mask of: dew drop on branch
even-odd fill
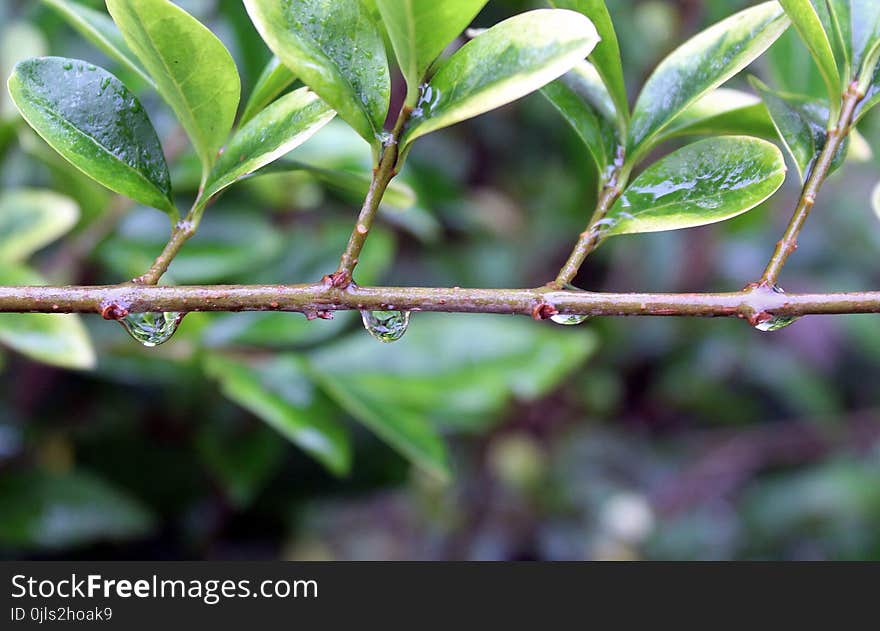
[[[408,311],[367,311],[360,311],[365,328],[373,337],[382,342],[389,343],[401,339],[406,332],[408,328],[411,313]]]
[[[148,313],[132,313],[119,321],[132,338],[148,348],[155,347],[168,341],[177,330],[185,314],[176,312],[152,312]]]
[[[799,318],[792,316],[783,316],[769,315],[769,318],[763,320],[754,325],[754,328],[763,332],[774,332],[786,328],[795,322]],[[781,287],[777,286],[772,287],[773,292],[779,294],[783,294],[785,293]]]
[[[585,322],[590,318],[586,315],[570,314],[568,315],[562,314],[551,316],[550,320],[556,324],[568,326],[574,326],[579,325]]]

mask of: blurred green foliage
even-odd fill
[[[310,323],[298,314],[189,314],[172,342],[157,349],[141,349],[115,324],[84,317],[98,360],[94,371],[63,372],[3,349],[0,362],[0,556],[14,558],[550,558],[880,558],[880,400],[880,327],[875,316],[809,317],[780,333],[761,334],[735,320],[597,319],[579,327],[557,327],[504,316],[415,316],[404,340],[385,347],[367,336],[352,313]],[[539,285],[554,277],[593,206],[597,174],[581,144],[550,104],[538,95],[420,140],[402,177],[417,204],[386,207],[358,270],[361,283],[498,287]],[[356,192],[315,172],[299,170],[256,179],[235,188],[208,210],[199,233],[172,264],[169,282],[311,282],[334,269],[355,216]],[[73,232],[36,253],[30,263],[50,282],[114,283],[145,270],[167,237],[167,219],[153,210],[130,208],[64,164],[2,102],[0,185],[4,192],[43,188],[74,199],[81,213]],[[588,289],[690,291],[737,288],[758,276],[797,199],[798,185],[792,169],[786,187],[762,208],[724,224],[678,232],[626,237],[599,249],[582,271],[577,284]],[[830,179],[783,279],[786,290],[853,290],[880,286],[876,265],[880,234],[869,196],[878,176],[876,157],[846,165]],[[111,70],[138,92],[161,136],[185,147],[171,169],[176,193],[193,197],[199,170],[169,112],[134,72],[101,55],[40,2],[0,2],[1,50],[26,55],[45,53],[89,59]],[[691,34],[749,4],[746,0],[689,2],[616,0],[610,4],[631,92],[665,54]],[[179,4],[212,28],[233,53],[248,94],[270,56],[238,2],[181,0]],[[790,31],[750,70],[782,89],[821,96],[825,85],[795,33]],[[323,167],[363,174],[371,149],[334,122],[290,157]],[[537,4],[509,0],[492,0],[474,22],[485,27]],[[880,149],[880,121],[873,111],[859,128],[872,146]],[[451,448],[445,457],[427,427],[441,431]],[[732,85],[750,91],[743,75]],[[412,469],[400,452],[424,466]]]

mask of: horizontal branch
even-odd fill
[[[531,289],[499,289],[368,287],[351,286],[343,290],[320,283],[307,285],[217,286],[144,286],[131,284],[110,286],[24,287],[0,287],[0,312],[99,313],[109,319],[118,319],[133,312],[252,311],[278,311],[301,312],[311,317],[333,311],[358,309],[510,314],[525,314],[542,320],[557,314],[578,314],[596,316],[655,316],[740,317],[754,323],[764,321],[769,315],[794,316],[830,314],[880,313],[880,292],[859,292],[816,294],[781,294],[758,285],[737,292],[677,294],[661,293],[598,293],[579,291],[561,291],[546,287]]]

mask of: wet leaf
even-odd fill
[[[774,1],[760,4],[740,12],[716,24],[692,38],[663,60],[647,81],[636,103],[631,123],[628,156],[631,163],[637,162],[655,143],[656,136],[682,112],[708,92],[720,86],[747,66],[765,51],[789,27],[789,21],[779,4]]]
[[[49,191],[28,189],[10,191],[0,194],[0,262],[20,262],[29,258],[32,254],[66,234],[76,223],[79,217],[79,208],[75,202],[69,198]]]
[[[437,59],[449,43],[459,36],[486,4],[487,0],[444,0],[440,2],[420,0],[375,0],[393,46],[399,66],[408,86],[407,104],[414,106],[419,98],[419,87],[432,63]]]
[[[776,146],[764,140],[742,136],[729,136],[709,139],[691,144],[665,157],[649,167],[633,181],[608,214],[600,236],[604,238],[609,236],[680,229],[720,222],[746,212],[769,198],[783,184],[786,169],[782,155]]]
[[[579,11],[591,19],[595,26],[601,40],[590,54],[590,59],[597,70],[609,92],[622,121],[625,123],[629,117],[629,106],[625,84],[618,41],[606,4],[606,0],[550,0],[550,5],[558,8]]]
[[[825,82],[831,107],[830,112],[832,118],[836,120],[839,109],[841,85],[841,79],[831,42],[834,34],[828,32],[811,0],[779,0],[809,50]],[[829,120],[829,125],[835,121]]]
[[[32,314],[4,313],[0,316],[0,343],[37,361],[65,368],[78,369],[90,369],[95,366],[96,358],[91,342],[79,316],[71,314]],[[45,285],[45,281],[32,270],[18,265],[7,263],[0,267],[0,286],[28,286]]]
[[[138,62],[136,57],[129,48],[113,21],[105,12],[96,10],[72,0],[42,0],[56,10],[61,17],[74,29],[112,59],[116,60],[141,78],[149,85],[155,87],[152,79]]]
[[[25,119],[58,153],[86,174],[113,191],[164,211],[174,218],[177,212],[171,198],[170,177],[158,137],[144,109],[134,94],[109,72],[83,61],[56,57],[43,57],[19,63],[9,81],[10,94]]]
[[[246,104],[239,121],[239,127],[243,126],[251,120],[255,115],[273,102],[289,87],[295,82],[296,78],[292,71],[283,64],[278,57],[273,56],[267,64],[257,81]]]
[[[64,549],[109,541],[120,541],[141,537],[149,533],[155,525],[155,519],[141,503],[123,491],[92,475],[84,472],[52,473],[35,469],[20,471],[6,471],[0,478],[0,511],[3,515],[0,525],[0,546],[7,549]]]
[[[208,178],[201,200],[206,201],[236,181],[254,172],[288,153],[308,139],[335,116],[335,112],[307,88],[301,88],[279,99],[256,115],[254,119],[239,130],[232,137]]]
[[[760,98],[752,94],[733,89],[719,88],[703,96],[678,116],[658,137],[658,141],[680,136],[711,135],[717,134],[730,135],[747,135],[776,140],[777,136],[776,131],[766,107]]]
[[[599,40],[595,28],[585,16],[571,11],[547,9],[527,12],[504,21],[474,38],[443,63],[425,89],[402,142],[404,146],[426,134],[479,115],[523,97],[564,74],[589,53]]]
[[[278,2],[274,0],[245,0],[245,6],[255,26],[269,47],[296,76],[312,89],[364,138],[377,149],[381,146],[381,136],[390,101],[390,75],[382,36],[369,11],[360,0],[304,0],[297,2]]]
[[[334,417],[332,407],[322,400],[304,369],[300,357],[293,355],[277,355],[269,359],[246,362],[212,353],[204,361],[205,372],[219,381],[224,395],[254,414],[337,475],[348,473],[351,462],[350,444],[347,433]]]
[[[168,0],[106,0],[109,12],[122,33],[126,42],[152,77],[160,94],[173,110],[190,138],[206,173],[211,169],[231,129],[238,107],[240,95],[240,81],[235,62],[221,41],[200,22]]]

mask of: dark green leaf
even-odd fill
[[[599,175],[604,174],[609,162],[606,147],[608,143],[604,135],[600,121],[593,109],[585,100],[561,80],[557,80],[543,87],[540,91],[553,105],[574,130],[590,152],[596,164]]]
[[[381,146],[381,138],[390,100],[390,77],[383,39],[370,13],[360,0],[303,0],[296,2],[279,2],[275,0],[245,0],[245,5],[252,20],[269,47],[295,75],[311,88],[366,140],[377,149]]]
[[[203,164],[205,175],[210,170],[232,127],[240,99],[240,81],[235,62],[221,41],[209,30],[197,20],[168,0],[106,0],[107,7],[129,46],[153,78],[159,92],[174,111],[190,138]]]
[[[776,146],[764,140],[742,136],[728,136],[708,139],[691,144],[667,156],[649,167],[633,181],[608,214],[600,234],[602,238],[615,235],[673,230],[720,222],[746,212],[769,198],[783,184],[786,170],[783,157]]]
[[[438,1],[412,0],[377,0],[376,3],[392,43],[400,68],[408,87],[407,103],[414,107],[419,97],[419,87],[432,63],[437,59],[449,43],[458,37],[485,5],[488,0],[448,0]]]
[[[251,120],[255,115],[273,102],[289,87],[296,81],[295,75],[274,55],[265,67],[252,91],[239,121],[239,126],[243,126]]]
[[[220,381],[224,395],[256,415],[335,474],[342,475],[348,472],[351,461],[350,444],[345,430],[332,415],[332,408],[324,404],[306,372],[299,357],[294,355],[278,355],[266,360],[247,362],[217,355],[208,355],[204,364],[207,373]]]
[[[760,4],[740,12],[714,25],[696,36],[674,51],[658,66],[645,85],[635,106],[631,124],[628,155],[629,162],[634,163],[653,146],[655,137],[682,112],[708,92],[720,86],[760,56],[789,26],[789,21],[779,4],[774,1]]]
[[[335,116],[335,112],[307,88],[301,88],[279,99],[256,115],[254,119],[234,134],[209,176],[200,199],[205,202],[225,188],[285,155],[307,140]]]
[[[49,191],[37,190],[16,190],[0,194],[0,262],[7,263],[24,261],[35,252],[49,244],[68,232],[76,223],[79,217],[79,209],[76,203],[69,198]]]
[[[474,38],[449,58],[439,69],[425,89],[402,142],[404,146],[426,134],[476,116],[511,102],[539,89],[568,71],[591,51],[598,41],[595,28],[585,16],[571,11],[550,9],[527,12],[504,21]]]
[[[60,154],[83,172],[110,189],[140,202],[161,209],[176,218],[177,212],[171,198],[170,177],[158,137],[146,113],[137,98],[117,79],[106,71],[83,61],[54,57],[47,57],[20,62],[9,80],[10,94],[27,122]]]

